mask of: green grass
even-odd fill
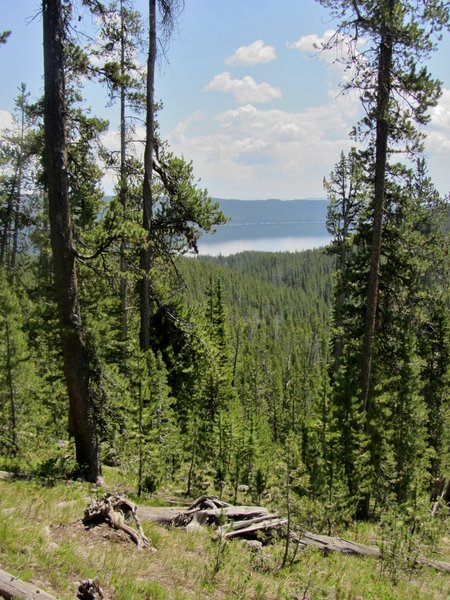
[[[220,549],[211,530],[187,532],[181,530],[164,528],[144,522],[144,529],[158,551],[154,554],[140,551],[129,541],[106,526],[85,530],[81,523],[82,514],[93,491],[89,485],[76,482],[45,486],[33,481],[0,481],[0,567],[49,591],[61,600],[73,600],[79,580],[98,576],[107,597],[117,600],[173,600],[210,599],[291,600],[295,598],[354,600],[450,600],[450,576],[426,568],[398,574],[396,584],[382,573],[380,562],[372,558],[359,558],[333,554],[325,556],[312,548],[297,555],[295,563],[288,568],[280,570],[283,551],[282,540],[256,554],[241,541],[228,542]],[[375,525],[364,525],[346,533],[362,542],[369,542],[380,534]],[[106,476],[112,475],[119,484],[117,474],[107,472]]]

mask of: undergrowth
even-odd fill
[[[137,550],[126,537],[106,526],[85,530],[80,520],[91,496],[102,492],[82,482],[61,481],[52,485],[33,479],[26,480],[0,481],[0,566],[14,575],[33,582],[63,600],[73,600],[79,580],[98,576],[109,600],[171,600],[210,599],[291,600],[295,598],[314,599],[415,600],[450,599],[450,577],[427,568],[398,568],[393,578],[387,564],[372,558],[359,558],[334,554],[325,555],[313,549],[299,552],[286,569],[280,569],[284,550],[283,539],[257,552],[242,541],[219,542],[211,530],[186,531],[165,528],[146,522],[143,528],[157,550],[153,555]],[[374,525],[355,525],[341,535],[367,544],[381,538],[382,528]],[[393,518],[383,524],[385,534],[389,525],[393,549],[396,535],[404,537],[404,529]],[[106,469],[107,484],[119,487],[124,484],[118,471]]]

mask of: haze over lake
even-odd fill
[[[231,220],[225,225],[219,226],[215,234],[209,234],[201,237],[198,250],[201,255],[225,256],[248,250],[277,252],[286,251],[294,252],[324,246],[329,243],[331,239],[326,229],[326,221],[327,201],[322,199],[306,199],[289,201],[273,200],[256,200],[252,201],[230,200],[217,200],[222,210]]]

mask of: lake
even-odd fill
[[[331,240],[323,221],[305,222],[298,222],[276,223],[266,223],[230,224],[219,226],[215,234],[208,234],[201,237],[199,244],[199,255],[226,256],[245,251],[293,252],[326,246]]]

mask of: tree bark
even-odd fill
[[[379,56],[377,86],[375,160],[375,173],[373,207],[373,219],[368,282],[366,301],[366,314],[362,347],[360,380],[361,388],[361,401],[364,414],[364,430],[368,434],[371,406],[372,369],[373,365],[374,344],[376,332],[379,295],[380,261],[382,246],[383,220],[385,193],[385,184],[388,144],[389,130],[389,119],[388,115],[392,78],[393,37],[391,28],[394,11],[397,0],[387,0],[389,15],[389,22],[385,19],[379,47]],[[370,496],[367,492],[358,506],[358,517],[366,520],[369,516],[369,506]]]
[[[149,46],[147,64],[147,86],[146,109],[146,138],[144,158],[143,210],[143,227],[147,233],[146,244],[141,253],[141,268],[143,275],[140,284],[140,350],[147,351],[150,347],[150,290],[149,273],[151,265],[151,238],[153,205],[152,190],[153,157],[154,137],[154,90],[155,68],[157,51],[156,28],[156,0],[149,0]]]
[[[361,396],[365,413],[370,409],[370,393],[372,374],[373,352],[379,292],[379,276],[382,241],[386,167],[389,131],[388,112],[391,91],[392,71],[393,39],[390,23],[385,22],[379,48],[379,56],[377,90],[376,123],[375,176],[373,207],[373,219],[369,275],[367,293],[366,316],[362,350],[361,383]],[[388,0],[389,16],[392,20],[397,0]]]
[[[126,88],[124,81],[125,74],[125,41],[124,18],[124,11],[123,0],[120,0],[120,73],[121,77],[120,90],[120,199],[125,219],[127,215],[127,199],[128,191],[126,167]],[[128,290],[127,279],[125,275],[127,268],[125,253],[126,244],[123,238],[120,244],[120,270],[122,274],[120,280],[120,297],[121,319],[121,337],[122,341],[126,340],[128,336],[128,301],[127,303]]]
[[[77,272],[72,239],[72,228],[68,189],[64,61],[63,53],[64,35],[63,9],[61,0],[43,0],[44,66],[44,118],[45,152],[44,159],[46,184],[48,195],[50,230],[54,274],[66,384],[69,398],[69,430],[75,441],[77,462],[82,476],[89,481],[97,481],[101,475],[94,403],[89,383],[90,371],[88,353],[83,334],[78,294]]]
[[[23,581],[1,569],[0,570],[0,597],[10,600],[30,600],[34,599],[47,600],[57,600],[55,596],[49,594],[31,583]]]
[[[7,384],[11,415],[11,451],[13,455],[16,455],[18,450],[17,437],[17,408],[15,391],[11,355],[12,357],[11,338],[9,324],[6,318],[5,323],[6,351],[6,380]]]

